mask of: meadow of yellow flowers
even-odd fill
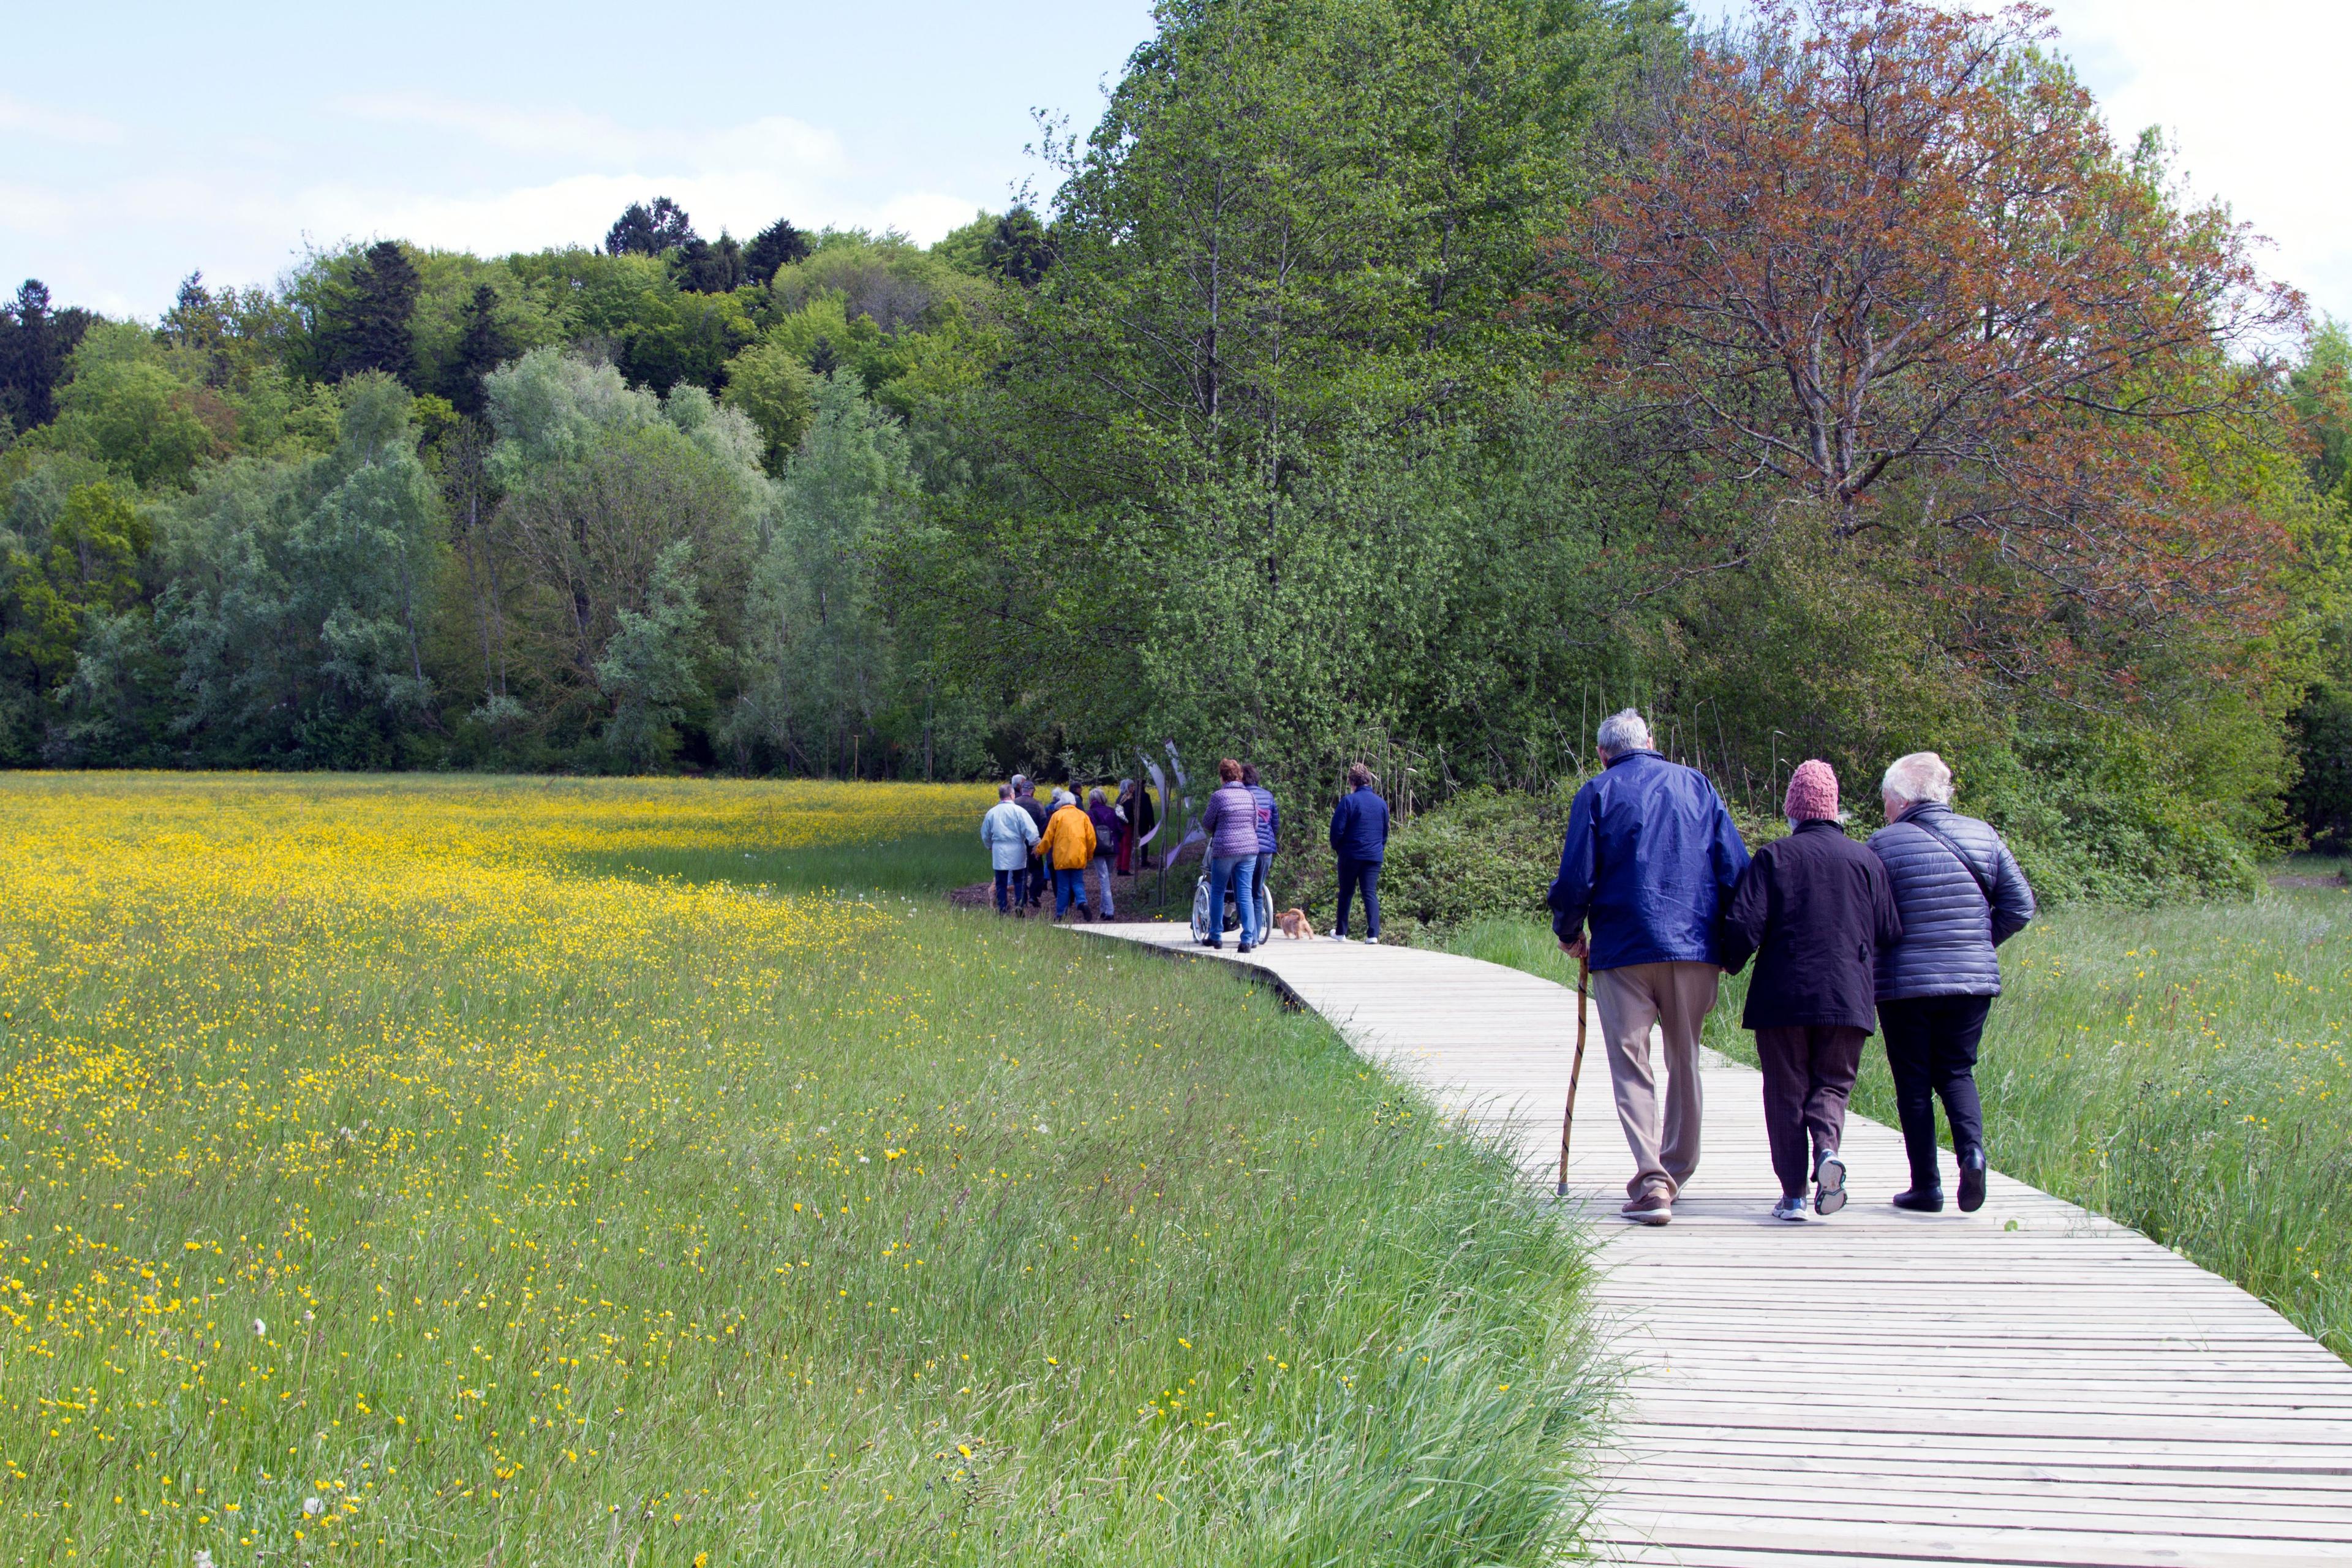
[[[912,894],[977,849],[983,791],[960,786],[124,775],[0,779],[9,852],[0,858],[0,1560],[108,1563],[592,1563],[1129,1561],[1147,1549],[1206,1563],[1381,1541],[1383,1562],[1533,1561],[1559,1544],[1591,1389],[1578,1326],[1582,1260],[1480,1152],[1424,1124],[1320,1029],[1243,992]]]

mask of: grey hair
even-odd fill
[[[1025,774],[1018,773],[1013,775],[1010,781],[1011,787],[1017,793],[1024,788],[1029,786],[1031,782]]]
[[[1103,805],[1108,804],[1108,798],[1103,788],[1098,786],[1091,789],[1089,793],[1089,805]]]
[[[999,790],[999,799],[1008,799],[1013,795],[1013,785],[1009,783],[1000,784]]]
[[[1653,743],[1650,730],[1645,721],[1636,709],[1629,707],[1605,719],[1599,727],[1597,741],[1601,748],[1613,753],[1649,749]]]
[[[1881,785],[1882,794],[1912,804],[1929,802],[1948,805],[1954,794],[1951,769],[1937,752],[1918,752],[1897,758],[1887,769]]]

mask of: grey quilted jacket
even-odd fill
[[[1994,949],[2029,923],[2037,910],[2032,891],[2010,850],[1991,826],[1934,803],[1920,803],[1867,841],[1886,868],[1904,934],[1897,942],[1878,954],[1875,990],[1879,1001],[1930,996],[2000,994],[2000,977]],[[1979,883],[1950,849],[1918,825],[1923,819],[1954,842],[1994,893],[1990,905]]]

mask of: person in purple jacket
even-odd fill
[[[1279,816],[1275,797],[1262,784],[1259,771],[1254,763],[1244,763],[1243,783],[1249,790],[1255,804],[1255,825],[1257,839],[1257,852],[1250,887],[1253,900],[1262,910],[1267,906],[1263,902],[1274,857],[1277,848]]]
[[[1213,793],[1200,823],[1208,839],[1212,938],[1207,944],[1212,950],[1222,947],[1223,910],[1229,888],[1234,892],[1241,910],[1240,952],[1252,952],[1259,941],[1258,909],[1251,886],[1258,848],[1255,800],[1244,782],[1241,763],[1226,758],[1219,763],[1221,786]]]

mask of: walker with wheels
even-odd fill
[[[1244,894],[1239,887],[1229,884],[1222,924],[1213,934],[1211,930],[1210,918],[1211,885],[1209,876],[1204,873],[1197,882],[1192,909],[1191,931],[1193,940],[1203,946],[1221,939],[1224,931],[1238,931],[1241,926],[1239,897]],[[1262,939],[1273,931],[1273,911],[1270,887],[1258,890],[1259,916],[1258,930]]]

